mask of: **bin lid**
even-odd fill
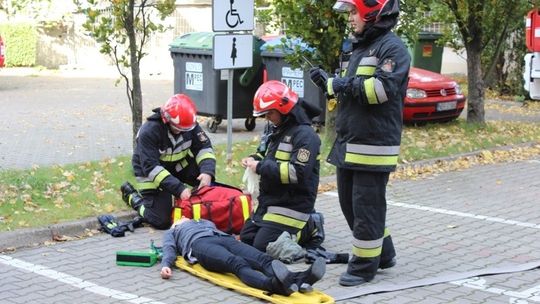
[[[301,50],[306,51],[312,52],[316,49],[309,46],[307,43],[303,42],[301,38],[291,38],[284,36],[277,36],[266,40],[266,42],[262,45],[260,49],[261,49],[262,55],[269,55],[273,54],[282,56],[286,54],[291,54],[296,46],[299,46]]]
[[[438,39],[442,36],[442,33],[436,32],[422,31],[418,33],[418,40],[427,40],[434,41]]]
[[[184,49],[212,50],[213,46],[213,36],[216,34],[213,32],[192,32],[180,36],[175,38],[169,45],[171,49],[179,48]]]

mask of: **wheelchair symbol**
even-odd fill
[[[241,20],[241,19],[239,14],[238,14],[236,9],[233,9],[234,0],[230,0],[230,9],[226,14],[226,21],[227,25],[231,28],[235,28],[238,24],[241,24],[245,21]]]

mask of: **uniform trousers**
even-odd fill
[[[385,226],[387,206],[386,199],[386,187],[389,177],[389,172],[371,172],[337,168],[336,172],[337,176],[338,194],[341,208],[344,215],[355,240],[365,243],[375,240],[383,239],[381,254],[373,257],[363,257],[353,253],[353,257],[349,262],[347,272],[354,275],[362,277],[369,281],[374,277],[379,266],[389,262],[396,255],[390,234],[385,235]]]
[[[226,236],[216,235],[212,236],[203,237],[194,241],[191,248],[191,256],[196,258],[202,267],[210,271],[221,273],[233,273],[244,283],[249,286],[259,289],[270,291],[273,289],[272,284],[272,279],[274,275],[271,265],[273,258],[267,254],[260,251],[253,247],[238,241],[234,237]]]

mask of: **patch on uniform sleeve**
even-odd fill
[[[292,140],[291,136],[285,136],[283,141],[286,143],[291,143],[291,138]]]
[[[297,160],[304,163],[309,161],[310,155],[310,151],[306,149],[303,148],[299,149],[299,150],[297,154]]]
[[[390,73],[394,71],[396,63],[391,59],[388,58],[384,60],[382,65],[381,68],[383,71],[388,72]]]
[[[201,132],[197,133],[197,136],[200,142],[204,142],[208,141],[208,138],[204,132]]]

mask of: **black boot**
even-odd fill
[[[320,247],[324,241],[325,237],[324,224],[324,218],[322,214],[323,213],[315,212],[310,214],[310,217],[303,231],[302,237],[304,240],[302,246],[308,249],[315,249]]]
[[[343,286],[356,286],[367,283],[373,279],[377,270],[378,265],[375,258],[361,258],[353,255],[348,264],[347,271],[343,273],[340,277],[339,284]]]
[[[139,207],[143,205],[143,199],[139,193],[137,191],[129,182],[125,182],[125,183],[121,185],[120,189],[122,194],[122,198],[127,205],[131,207],[136,211],[140,208]]]
[[[273,292],[277,294],[288,296],[297,291],[298,291],[298,285],[294,281],[295,277],[294,273],[289,271],[285,264],[278,260],[274,260],[271,264],[272,269],[274,273],[274,277],[272,279]]]
[[[310,215],[314,222],[315,226],[315,230],[312,235],[312,236],[314,240],[319,246],[323,243],[325,238],[324,223],[324,218],[322,213],[316,212],[311,214]]]
[[[302,272],[298,272],[294,273],[294,281],[300,288],[300,292],[309,292],[313,290],[312,285],[320,280],[324,276],[326,269],[326,261],[323,257],[319,257],[315,259],[315,260],[307,270]]]

